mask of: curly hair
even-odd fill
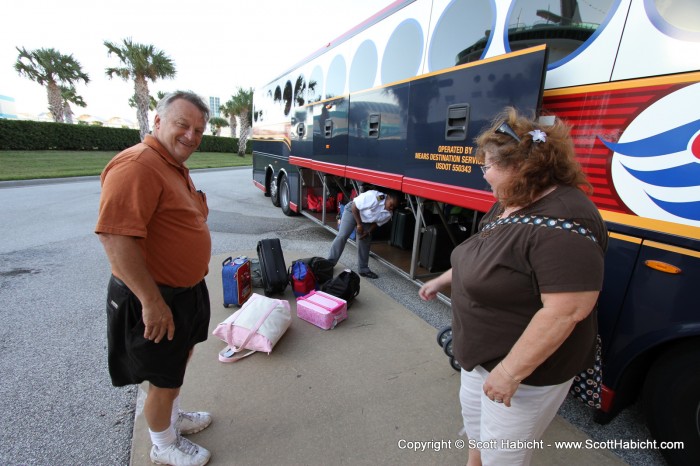
[[[504,168],[513,167],[515,175],[499,189],[500,202],[504,206],[525,206],[535,201],[543,191],[552,186],[563,185],[577,187],[590,194],[593,190],[575,157],[573,142],[570,136],[570,127],[557,117],[552,125],[542,125],[533,118],[528,118],[519,114],[515,108],[507,107],[496,116],[489,127],[482,131],[475,140],[477,146],[476,153],[477,160],[483,163],[486,149],[496,156],[495,163]],[[512,135],[495,132],[505,121],[520,139],[518,142]],[[529,132],[535,130],[543,131],[546,135],[546,142],[535,142]]]

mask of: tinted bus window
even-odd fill
[[[516,0],[509,11],[507,32],[504,40],[506,51],[515,51],[542,44],[547,44],[549,51],[548,62],[553,64],[567,57],[578,50],[605,22],[612,9],[619,4],[619,0],[562,0],[555,2],[548,0]],[[480,59],[489,42],[491,29],[487,29],[483,37],[458,53],[457,64],[462,64]]]
[[[484,39],[484,32],[492,28],[495,13],[490,0],[469,1],[471,2],[462,1],[452,2],[443,12],[436,24],[431,40],[428,59],[429,71],[435,71],[454,66],[459,62],[458,56],[460,52]],[[474,54],[473,61],[481,58],[486,45],[485,39]]]
[[[359,46],[351,63],[349,81],[349,91],[353,92],[369,88],[373,86],[377,72],[378,64],[378,56],[375,44],[370,40],[366,40]]]
[[[382,63],[381,76],[382,84],[387,84],[392,82],[414,77],[418,74],[423,51],[423,32],[419,23],[412,19],[408,19],[399,24],[390,37],[384,52]]]

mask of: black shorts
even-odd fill
[[[107,307],[108,366],[113,386],[122,386],[141,383],[147,381],[160,388],[178,388],[182,386],[189,353],[194,345],[207,339],[210,317],[210,305],[208,291],[204,280],[191,288],[175,288],[159,286],[161,294],[172,311],[175,327],[173,340],[168,340],[166,335],[158,344],[144,338],[145,327],[142,318],[142,307],[139,300],[126,285],[115,277],[111,277],[108,287]]]

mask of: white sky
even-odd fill
[[[73,54],[91,80],[87,85],[79,84],[77,90],[87,104],[86,109],[72,105],[75,116],[88,114],[105,119],[117,116],[136,122],[136,112],[127,103],[133,92],[133,82],[105,76],[105,68],[121,66],[115,55],[108,57],[104,40],[118,43],[130,36],[134,42],[153,45],[167,54],[174,62],[177,72],[176,78],[149,82],[149,92],[155,97],[156,91],[191,90],[205,97],[218,96],[223,104],[239,87],[260,87],[315,51],[391,3],[394,0],[237,0],[212,0],[201,2],[175,2],[171,0],[113,0],[108,2],[96,0],[20,0],[3,3],[0,24],[0,94],[15,98],[15,112],[34,114],[46,112],[48,106],[45,88],[25,77],[20,77],[13,67],[18,55],[16,47],[24,47],[28,50],[53,47],[63,54]]]

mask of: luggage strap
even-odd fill
[[[251,350],[247,353],[235,356],[237,353],[243,350],[252,338],[276,307],[277,306],[271,306],[268,310],[249,331],[249,332],[242,344],[238,347],[231,345],[229,345],[219,353],[219,360],[222,362],[235,362],[248,356],[256,352],[256,350]],[[235,323],[235,320],[231,322],[227,328],[227,341],[232,341],[232,337],[233,327]]]

